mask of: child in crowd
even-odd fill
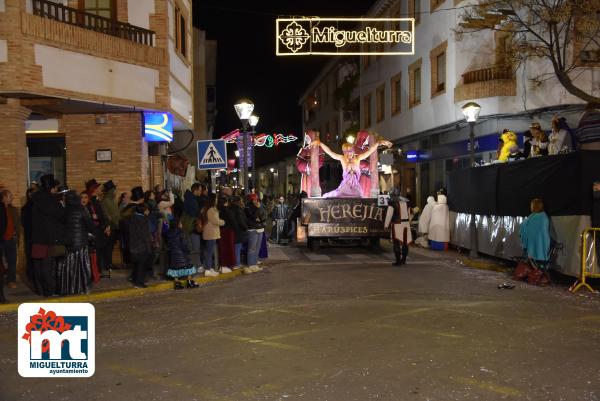
[[[190,251],[184,239],[181,221],[173,218],[169,223],[169,228],[167,231],[167,243],[169,251],[169,268],[166,275],[174,279],[174,290],[179,290],[185,288],[181,281],[182,277],[187,279],[186,284],[187,288],[196,288],[200,286],[191,278],[197,273],[197,268],[191,264],[190,257]]]

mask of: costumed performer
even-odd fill
[[[393,242],[395,258],[393,265],[400,266],[406,263],[410,243],[412,243],[412,234],[410,229],[408,199],[401,196],[400,192],[397,188],[393,188],[390,192],[390,198],[385,219],[384,228],[388,230],[391,222],[391,237]]]
[[[498,161],[506,162],[511,154],[511,149],[516,146],[518,150],[518,145],[517,141],[518,141],[517,135],[513,132],[509,130],[505,129],[501,135],[502,147],[499,156]]]
[[[418,245],[424,248],[429,248],[428,239],[428,235],[431,216],[433,208],[436,204],[435,200],[433,196],[429,196],[427,199],[427,203],[424,208],[419,218],[418,225],[418,230],[421,236],[414,242]]]
[[[432,209],[430,223],[429,225],[428,238],[431,242],[432,249],[441,250],[446,248],[446,246],[450,239],[449,210],[447,203],[447,197],[441,194],[437,196],[437,204]]]
[[[355,154],[354,145],[346,142],[342,147],[343,154],[338,154],[332,151],[328,146],[324,144],[318,139],[311,142],[310,147],[320,146],[328,155],[342,164],[343,172],[343,178],[338,188],[323,195],[323,198],[362,198],[362,189],[360,183],[360,161],[366,159],[372,154],[377,151],[379,144],[390,148],[393,144],[385,139],[381,139],[366,151],[359,154]]]

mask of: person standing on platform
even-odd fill
[[[406,264],[406,260],[409,252],[409,244],[412,243],[412,235],[409,222],[409,199],[400,196],[400,192],[397,188],[393,188],[390,192],[390,197],[384,224],[385,229],[389,229],[391,224],[391,237],[393,242],[395,258],[393,265],[398,266]]]
[[[549,144],[547,135],[541,130],[541,126],[539,122],[535,122],[530,125],[530,128],[533,138],[531,141],[531,151],[530,156],[531,158],[536,157],[544,156],[548,155],[548,146]]]
[[[549,136],[548,155],[556,155],[562,152],[570,152],[572,149],[572,136],[569,128],[565,118],[563,117],[554,116],[552,120],[552,130]]]

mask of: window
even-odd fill
[[[431,96],[433,97],[446,92],[446,63],[447,45],[447,41],[444,41],[430,52],[431,74]]]
[[[185,16],[181,12],[181,10],[177,7],[175,7],[175,38],[176,48],[178,52],[186,58],[187,58],[187,24]]]
[[[376,93],[376,120],[377,122],[381,122],[385,117],[385,84],[377,88]]]
[[[411,17],[415,19],[415,25],[419,23],[420,23],[421,5],[421,4],[420,0],[408,0],[408,13],[409,17]]]
[[[421,72],[422,58],[412,63],[409,67],[409,109],[421,103],[421,87],[422,83],[421,78]]]
[[[371,126],[371,94],[368,94],[364,96],[363,101],[363,117],[364,115],[363,124],[363,128],[367,128]]]
[[[115,0],[79,0],[79,8],[83,11],[103,17],[111,19],[116,20],[116,7]]]
[[[394,115],[398,114],[401,110],[401,73],[398,73],[396,76],[392,77],[390,82],[391,90],[391,114]]]

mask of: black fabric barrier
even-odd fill
[[[535,158],[514,162],[464,169],[451,172],[448,177],[448,201],[450,210],[462,213],[472,213],[482,215],[509,216],[526,216],[530,214],[529,205],[532,198],[540,198],[544,200],[546,212],[551,215],[590,215],[592,204],[592,183],[600,180],[600,151],[579,151],[567,154]]]

